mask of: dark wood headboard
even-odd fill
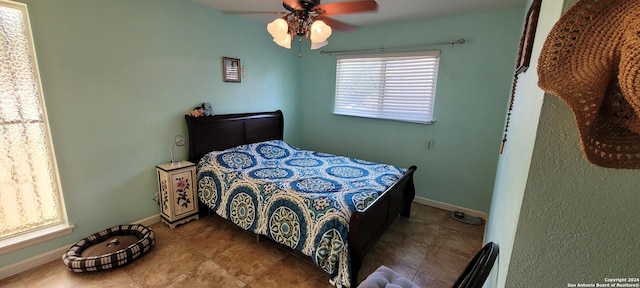
[[[188,143],[189,147],[189,161],[196,163],[208,152],[224,150],[235,146],[271,140],[283,140],[284,121],[282,111],[278,110],[271,112],[241,113],[237,114],[225,114],[212,116],[194,117],[185,114],[185,119],[187,123],[189,139]]]

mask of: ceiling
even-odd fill
[[[376,0],[379,7],[377,12],[333,16],[334,19],[358,26],[368,26],[408,21],[438,18],[504,9],[524,7],[526,0]],[[281,0],[190,0],[224,11],[271,11],[286,12],[282,5]],[[248,19],[266,24],[280,16],[266,13],[258,14],[240,15]],[[322,0],[322,3],[346,2],[352,0]]]

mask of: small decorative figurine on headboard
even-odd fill
[[[196,107],[191,111],[190,111],[189,115],[193,117],[210,116],[214,116],[214,114],[213,107],[211,103],[205,102],[200,107]]]
[[[214,113],[212,104],[207,102],[204,102],[202,105],[203,112],[203,116],[214,116]]]

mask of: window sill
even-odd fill
[[[6,239],[0,241],[0,255],[6,254],[18,250],[37,244],[47,241],[70,234],[76,225],[60,224],[54,226],[45,228],[32,232],[16,236]]]

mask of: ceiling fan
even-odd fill
[[[323,4],[318,0],[283,0],[283,7],[290,12],[248,11],[221,11],[226,14],[262,14],[266,13],[280,15],[284,16],[277,19],[267,25],[267,30],[274,37],[273,41],[280,46],[290,49],[292,40],[297,36],[306,38],[311,40],[311,49],[318,49],[328,44],[327,39],[331,34],[333,29],[346,32],[354,31],[357,27],[334,19],[328,16],[374,11],[378,10],[378,4],[373,0],[361,0]]]

